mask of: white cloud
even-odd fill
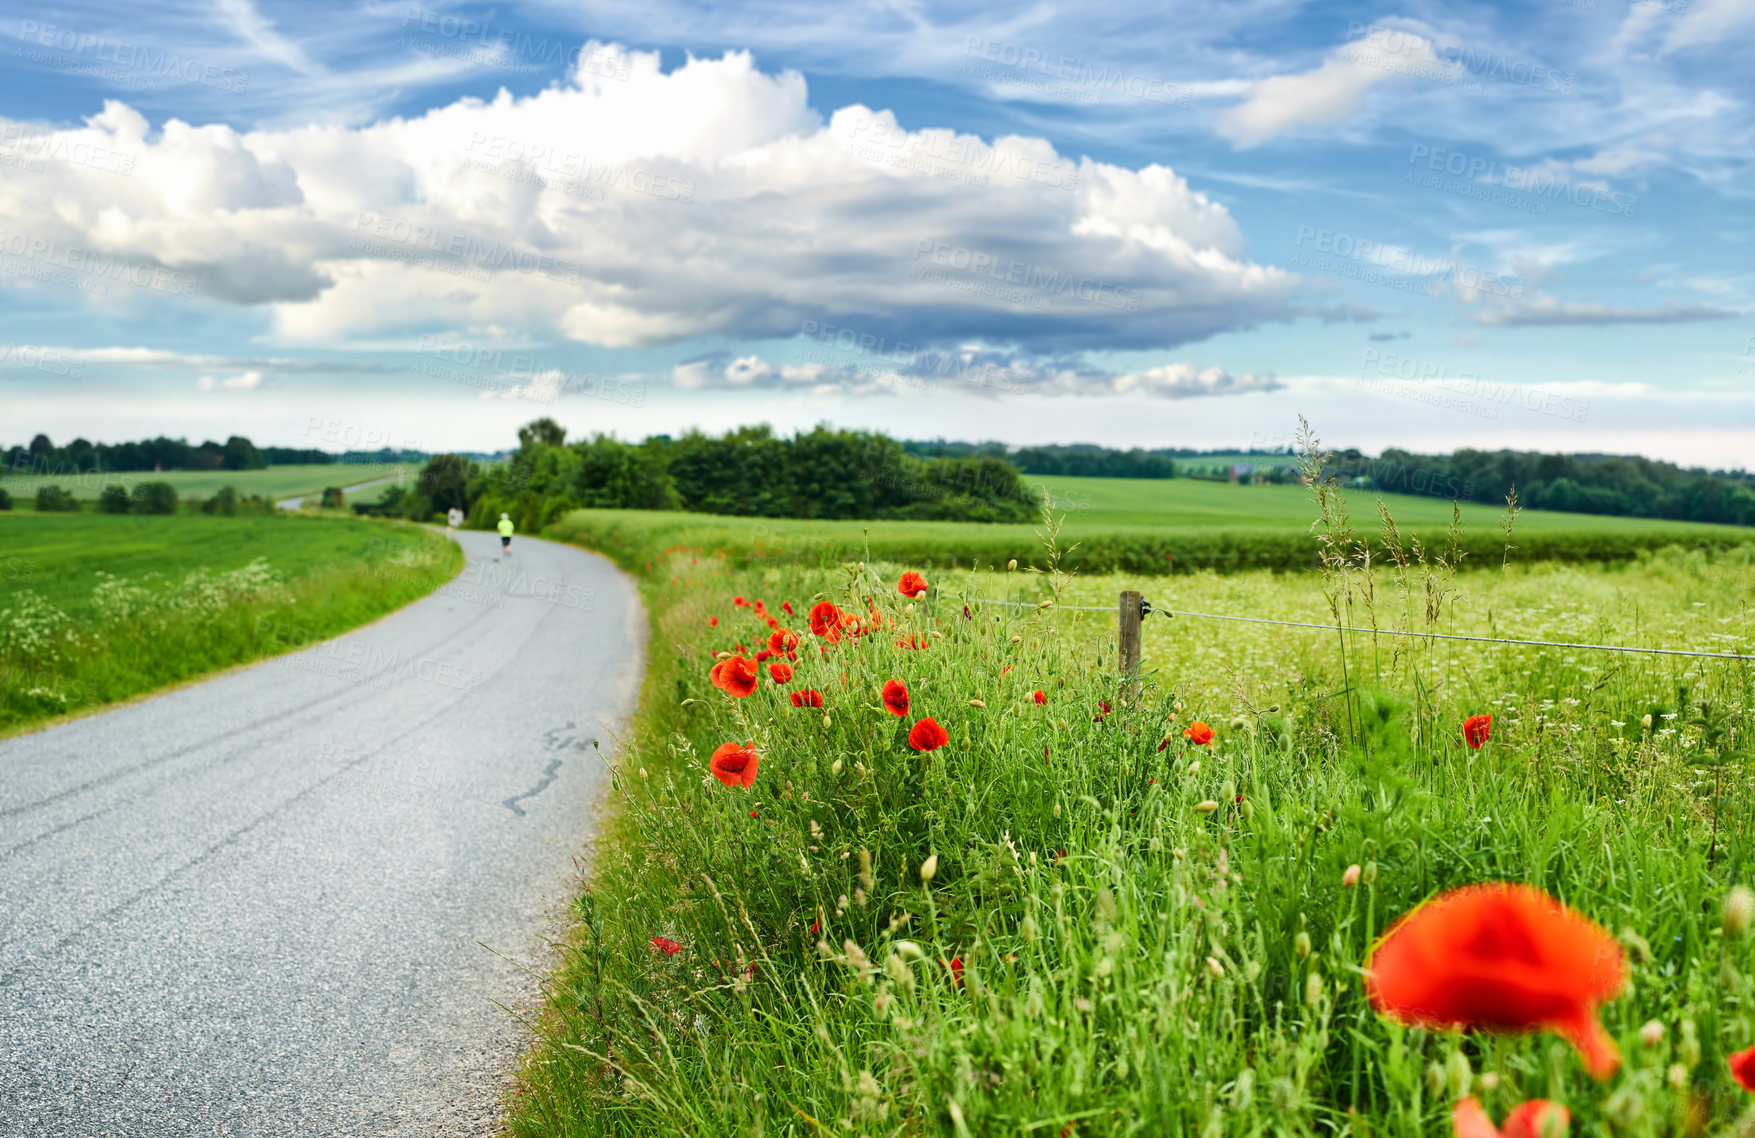
[[[155,133],[140,113],[117,102],[61,138],[129,156],[130,174],[116,177],[64,162],[8,184],[8,231],[190,274],[206,298],[269,308],[281,343],[359,343],[434,330],[570,339],[608,347],[649,347],[704,336],[756,339],[793,335],[816,321],[944,345],[976,335],[1041,351],[1166,347],[1294,315],[1298,277],[1249,260],[1232,215],[1163,165],[1134,169],[1062,155],[1043,139],[901,129],[892,113],[847,106],[825,122],[811,109],[801,75],[761,73],[746,52],[661,70],[658,55],[587,44],[596,66],[528,98],[461,99],[413,119],[250,133],[171,120]]]
[[[1254,146],[1306,125],[1324,125],[1346,119],[1359,111],[1372,87],[1396,77],[1410,76],[1447,81],[1458,75],[1457,65],[1440,62],[1429,37],[1398,25],[1378,25],[1362,30],[1366,33],[1332,51],[1322,64],[1311,70],[1267,78],[1253,84],[1245,100],[1218,118],[1218,132],[1243,146]]]
[[[1594,302],[1561,302],[1549,295],[1538,295],[1523,303],[1495,303],[1474,317],[1476,324],[1492,326],[1542,326],[1682,323],[1734,318],[1740,314],[1731,310],[1669,301],[1655,308],[1618,307]]]
[[[253,370],[217,380],[208,375],[201,376],[196,383],[198,390],[205,391],[223,390],[240,391],[255,390],[263,386],[265,377],[262,372]]]

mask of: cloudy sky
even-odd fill
[[[1511,4],[1403,3],[937,4],[523,2],[490,6],[249,0],[100,1],[16,10],[0,24],[0,442],[242,434],[280,445],[499,449],[535,415],[625,437],[764,421],[786,431],[824,421],[918,437],[1209,447],[1284,444],[1304,413],[1333,445],[1612,451],[1744,467],[1755,454],[1755,0],[1521,0]]]

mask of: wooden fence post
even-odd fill
[[[1119,660],[1124,677],[1124,690],[1130,699],[1137,696],[1139,688],[1138,679],[1141,659],[1142,594],[1137,591],[1125,590],[1120,593],[1119,612]]]

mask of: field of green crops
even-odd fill
[[[0,736],[99,707],[296,646],[258,633],[258,618],[272,615],[278,626],[296,627],[300,644],[335,636],[414,600],[451,578],[462,565],[456,544],[411,525],[301,516],[239,517],[0,513]]]
[[[1046,480],[1055,508],[1065,514],[1064,540],[1074,547],[1065,564],[1086,573],[1121,572],[1152,575],[1210,569],[1297,569],[1309,566],[1316,556],[1306,492],[1299,486],[1239,485],[1182,479],[1156,480],[1060,478]],[[956,568],[1041,560],[1037,526],[918,522],[812,521],[703,515],[651,511],[583,510],[567,514],[551,532],[564,540],[576,539],[637,568],[675,545],[725,553],[735,564],[777,563],[827,565],[869,556],[914,564]],[[1753,528],[1524,510],[1514,526],[1515,556],[1526,560],[1623,561],[1660,546],[1723,547],[1755,541]],[[1451,520],[1451,503],[1431,498],[1382,494],[1381,499],[1408,537],[1419,536],[1430,546],[1443,543]],[[1461,507],[1462,548],[1475,564],[1500,564],[1505,558],[1499,511],[1479,504]],[[1377,523],[1373,498],[1365,498],[1370,513],[1360,522],[1375,542]]]
[[[333,464],[273,466],[253,471],[191,471],[91,473],[56,475],[0,476],[0,485],[14,497],[17,508],[28,508],[39,486],[58,485],[83,500],[96,500],[106,486],[119,485],[130,491],[138,482],[159,481],[170,483],[181,496],[209,497],[224,486],[233,486],[241,496],[257,495],[274,501],[296,495],[317,495],[327,486],[343,487],[395,474],[398,469],[369,465]]]
[[[617,770],[612,815],[575,908],[577,923],[512,1107],[517,1135],[1249,1135],[1450,1137],[1454,1105],[1472,1097],[1497,1121],[1526,1100],[1547,1099],[1570,1111],[1573,1135],[1749,1134],[1755,1117],[1726,1057],[1755,1043],[1755,939],[1748,934],[1751,823],[1755,823],[1755,668],[1743,661],[1433,640],[1432,633],[1755,653],[1755,560],[1748,546],[1710,552],[1674,546],[1599,564],[1501,560],[1458,574],[1434,552],[1367,562],[1358,543],[1339,539],[1319,570],[1067,577],[1046,548],[1011,553],[1048,571],[928,570],[933,587],[915,600],[897,594],[904,562],[875,551],[863,565],[749,558],[635,526],[613,529],[592,517],[577,540],[616,534],[641,581],[654,631],[643,708]],[[1449,889],[1486,882],[1523,882],[1559,900],[1593,929],[1590,960],[1484,928],[1440,942],[1427,977],[1469,995],[1505,972],[1521,978],[1517,1007],[1551,1007],[1495,1030],[1491,1005],[1465,1031],[1420,1024],[1366,997],[1374,943],[1400,919]],[[1316,630],[1152,616],[1138,685],[1117,668],[1117,593],[1132,585],[1166,608],[1325,624]],[[775,633],[768,620],[800,635],[795,660],[761,660],[752,692],[708,673],[727,654],[753,655]],[[1595,1078],[1557,1024],[1605,1030]],[[805,613],[826,599],[860,623],[813,634]],[[758,758],[728,785],[709,760],[729,744]],[[947,745],[922,751],[911,740],[927,717],[943,727]],[[1600,995],[1561,997],[1584,974],[1614,978]],[[1464,719],[1493,718],[1479,750],[1465,742]],[[908,689],[904,715],[881,693],[892,679]]]

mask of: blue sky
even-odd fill
[[[0,441],[246,433],[262,444],[497,449],[536,414],[625,437],[766,420],[785,430],[825,421],[912,436],[1156,446],[1279,445],[1305,414],[1330,444],[1448,450],[1462,445],[1649,454],[1690,463],[1746,466],[1755,449],[1755,182],[1750,177],[1755,0],[1529,0],[1514,4],[1185,4],[1144,13],[1127,6],[693,4],[353,4],[202,1],[48,6],[0,22]]]

